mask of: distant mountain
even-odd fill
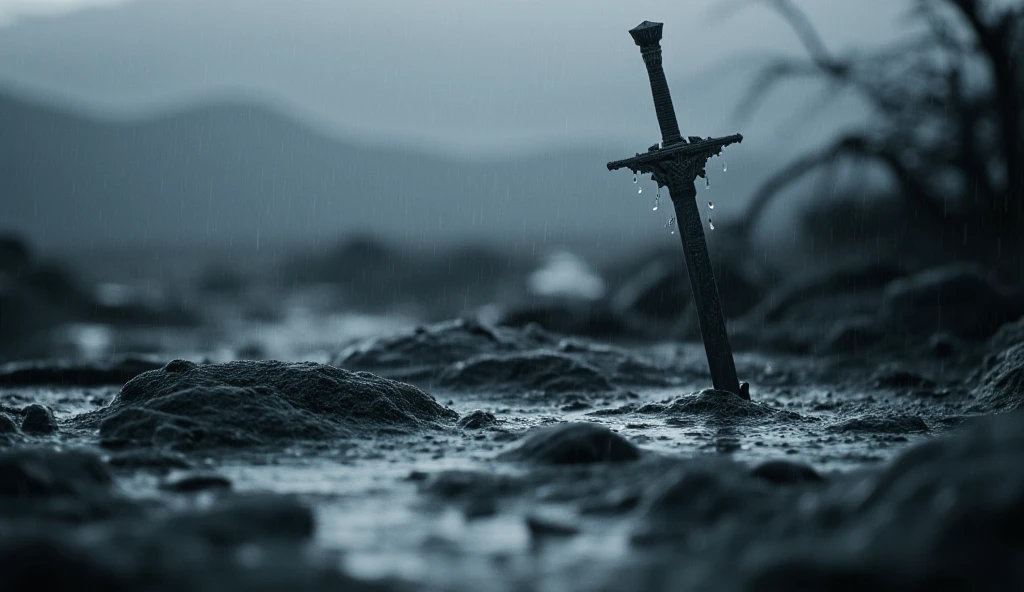
[[[258,106],[238,104],[210,105],[142,121],[117,122],[98,120],[0,94],[0,230],[16,230],[44,248],[121,244],[229,244],[268,248],[277,244],[336,239],[344,234],[373,234],[423,245],[469,239],[519,243],[571,241],[596,236],[613,247],[652,237],[661,228],[668,213],[650,211],[655,187],[648,180],[640,197],[627,172],[608,173],[604,162],[629,155],[620,147],[583,146],[576,149],[542,149],[532,155],[466,161],[395,147],[365,145],[330,137],[287,117]],[[728,176],[712,179],[725,203],[744,198],[759,170],[736,147]],[[652,143],[658,130],[652,121]]]

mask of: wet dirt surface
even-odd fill
[[[287,298],[273,316],[222,315],[219,323],[157,331],[108,328],[118,346],[94,355],[5,364],[0,373],[0,569],[13,589],[395,590],[711,590],[935,589],[937,581],[959,589],[1012,589],[1023,581],[1020,530],[1024,496],[1024,420],[1018,409],[1024,396],[1024,319],[980,339],[900,332],[890,348],[825,354],[748,345],[735,355],[740,379],[751,382],[751,401],[710,389],[702,344],[662,338],[602,339],[556,333],[537,325],[497,326],[475,317],[417,324],[394,315],[316,312],[317,287]],[[207,310],[248,310],[256,298],[236,295],[232,306],[211,297]]]

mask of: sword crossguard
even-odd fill
[[[645,153],[637,153],[634,157],[606,163],[609,171],[625,168],[639,174],[650,174],[660,187],[668,185],[667,170],[670,165],[679,165],[687,174],[692,173],[690,178],[682,181],[692,183],[695,179],[706,175],[705,168],[708,159],[719,154],[725,146],[742,142],[743,138],[739,133],[725,137],[704,139],[697,137],[690,137],[688,142],[677,143],[664,148],[653,146]]]

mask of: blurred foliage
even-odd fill
[[[807,16],[792,0],[745,0],[741,3],[766,5],[785,20],[806,50],[806,57],[780,57],[763,66],[737,110],[749,116],[772,90],[789,81],[807,77],[824,81],[823,100],[828,101],[843,93],[854,93],[868,105],[872,115],[864,126],[841,133],[828,144],[799,157],[766,179],[755,195],[741,228],[748,238],[770,202],[786,188],[816,172],[825,186],[832,186],[843,167],[857,166],[863,180],[865,166],[881,167],[891,176],[897,204],[870,204],[877,216],[909,218],[934,245],[942,245],[944,256],[976,261],[994,269],[1012,269],[1019,278],[1024,272],[1019,258],[1024,248],[1024,134],[1021,113],[1024,108],[1024,4],[976,0],[913,0],[903,38],[882,48],[832,52]],[[831,229],[849,219],[850,205],[821,200],[815,208],[826,210],[809,217]],[[900,245],[900,236],[882,236],[879,229],[878,240]],[[890,225],[889,233],[906,233],[906,225]]]

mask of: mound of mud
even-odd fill
[[[242,496],[223,500],[203,508],[115,520],[95,532],[60,528],[34,528],[28,522],[0,531],[0,570],[6,591],[49,590],[168,591],[175,590],[280,590],[311,591],[346,590],[373,592],[405,589],[393,584],[357,581],[339,572],[336,568],[304,551],[315,528],[312,509],[286,496]]]
[[[1007,348],[988,361],[988,368],[983,377],[977,400],[972,410],[991,413],[1017,410],[1024,407],[1024,343],[1019,343]]]
[[[457,362],[444,370],[439,377],[439,386],[458,390],[477,389],[497,392],[541,391],[548,394],[575,392],[591,393],[611,391],[613,387],[607,378],[596,368],[572,356],[557,352],[544,350],[518,353],[493,355],[489,354],[476,356],[464,361]]]
[[[644,580],[631,573],[623,577],[617,589],[677,589],[680,581],[694,582],[692,589],[795,590],[859,589],[867,584],[883,590],[970,589],[1010,589],[1024,577],[1018,532],[1024,499],[1024,414],[1019,412],[976,421],[958,434],[925,442],[906,451],[882,470],[839,475],[823,483],[809,468],[801,468],[797,479],[763,479],[724,459],[686,460],[648,488],[641,503],[633,541],[647,545],[668,545],[667,558],[645,566]],[[687,565],[703,565],[700,571],[687,570]],[[663,582],[647,588],[640,582]]]
[[[729,462],[706,462],[692,461],[683,464],[657,480],[646,494],[633,536],[634,543],[646,545],[661,542],[684,540],[697,529],[713,528],[717,523],[729,519],[742,522],[745,528],[756,528],[771,520],[774,513],[779,511],[781,498],[769,484],[745,474],[739,465]]]
[[[644,405],[635,411],[639,414],[653,414],[676,418],[683,417],[692,417],[719,423],[740,422],[744,423],[774,421],[772,422],[799,420],[800,416],[792,412],[776,409],[744,399],[732,393],[713,389],[705,389],[695,394],[681,397],[666,403],[652,403]]]
[[[422,326],[394,335],[370,339],[346,348],[332,361],[333,365],[347,369],[370,371],[387,377],[406,380],[436,378],[442,369],[453,363],[481,354],[493,354],[527,350],[536,348],[553,346],[556,342],[543,331],[530,328],[521,330],[493,326],[470,319],[457,319],[427,326]]]
[[[990,337],[1003,325],[1020,317],[1024,312],[1024,301],[1007,287],[1000,284],[976,267],[958,265],[929,270],[913,276],[893,281],[885,290],[883,312],[887,322],[908,332],[927,334],[937,331],[944,331],[959,337],[981,339]]]
[[[500,460],[530,462],[539,464],[560,465],[632,461],[640,458],[640,450],[629,441],[604,426],[591,423],[564,423],[536,429],[529,432],[521,442],[513,448],[500,454]]]
[[[316,363],[254,362],[245,361],[214,365],[201,365],[177,359],[161,369],[144,373],[129,381],[106,409],[78,421],[86,426],[100,420],[100,434],[106,446],[151,445],[182,449],[259,446],[275,442],[321,440],[383,430],[408,432],[452,424],[458,416],[415,387],[362,372],[355,373]]]
[[[926,433],[929,429],[927,425],[920,417],[896,414],[869,414],[859,417],[849,418],[829,427],[830,431],[849,433],[863,433],[900,435],[912,433]]]

